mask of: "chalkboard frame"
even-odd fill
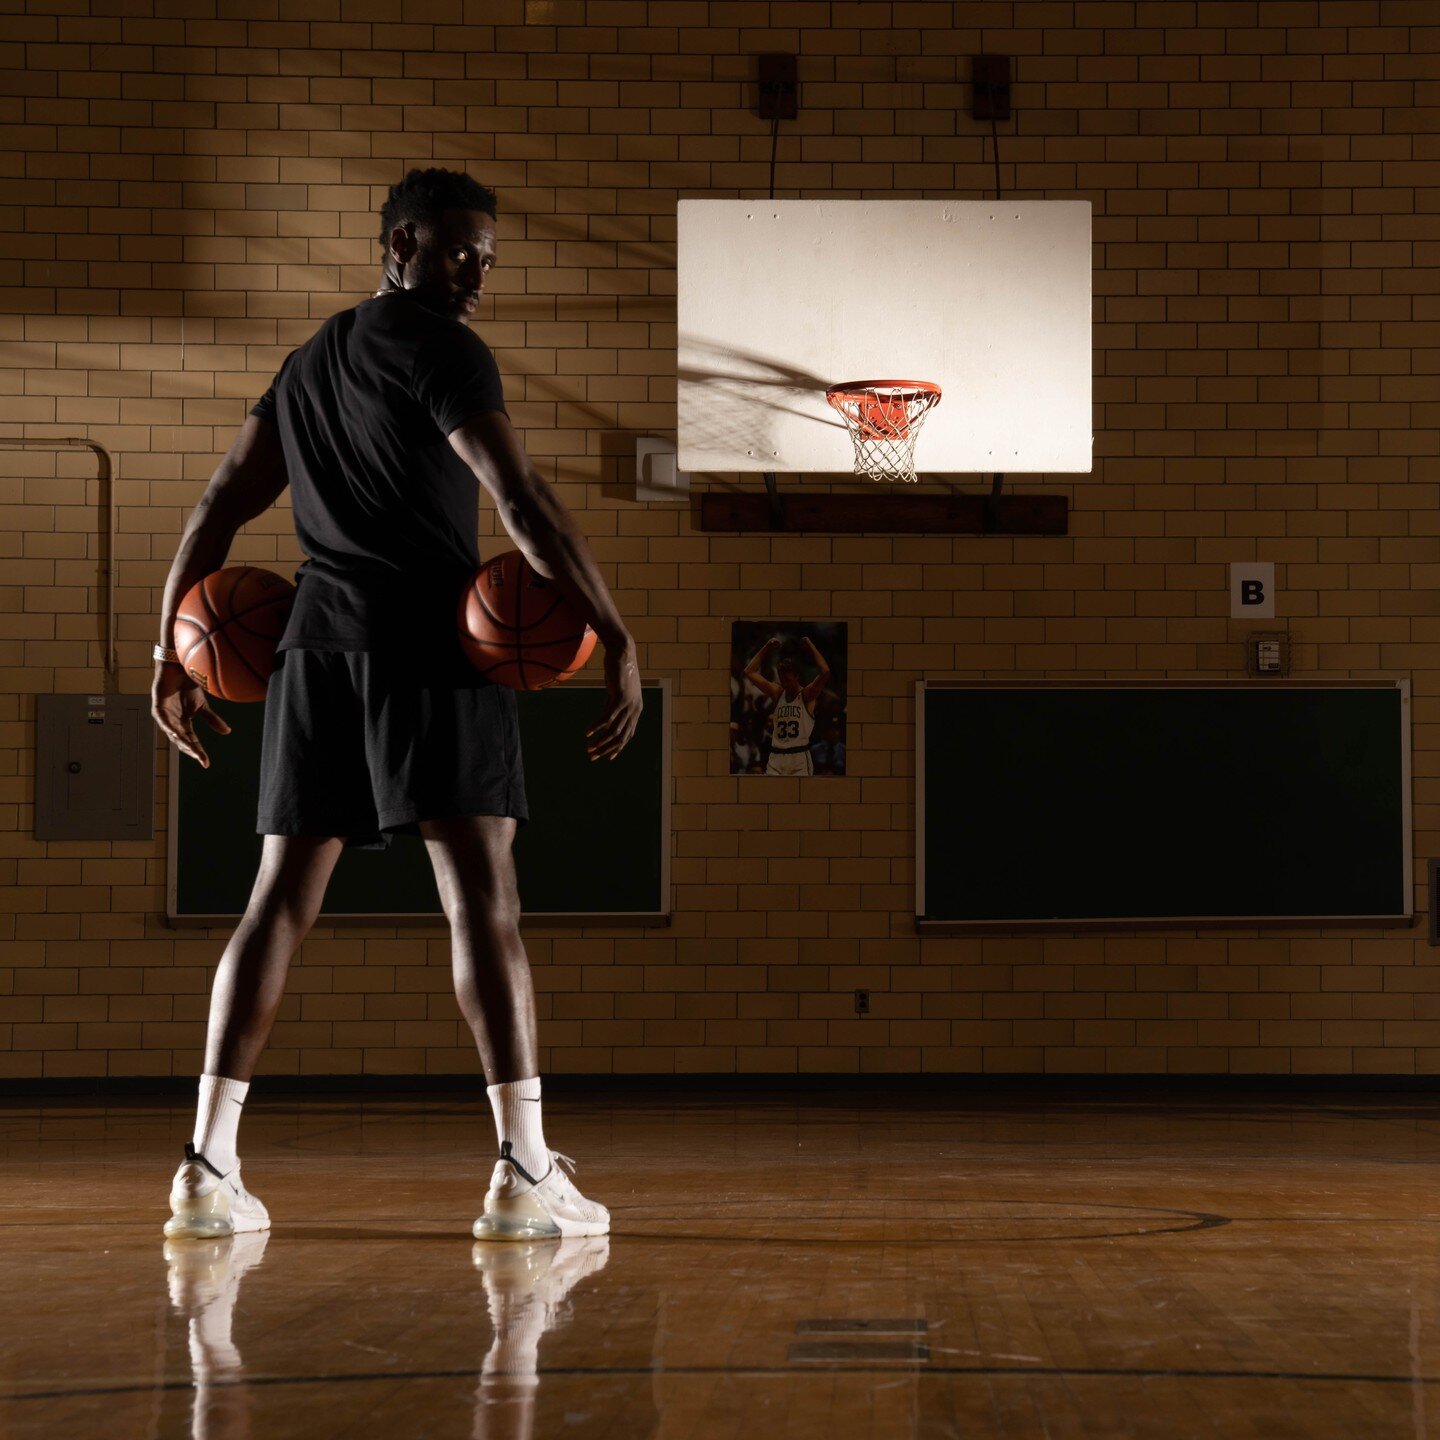
[[[1220,929],[1311,926],[1413,926],[1415,919],[1411,681],[1405,678],[1343,679],[1254,679],[1018,680],[922,679],[915,684],[915,921],[918,934],[964,936],[1113,930]],[[1403,893],[1406,910],[1396,914],[1260,916],[1155,916],[1135,917],[926,919],[925,699],[927,690],[1238,690],[1272,691],[1282,689],[1397,691],[1400,695],[1400,745],[1403,828]]]
[[[670,925],[673,912],[672,864],[673,836],[673,770],[672,681],[667,677],[644,680],[645,691],[659,690],[661,699],[660,810],[659,858],[660,862],[659,909],[646,910],[588,912],[570,911],[523,912],[521,927]],[[208,914],[180,910],[177,839],[180,825],[180,755],[172,746],[167,776],[166,907],[162,920],[171,928],[231,927],[242,918],[241,913]],[[444,927],[447,923],[442,912],[327,912],[322,909],[316,927],[391,926]],[[603,685],[567,681],[566,690],[603,692]]]

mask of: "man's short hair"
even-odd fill
[[[480,210],[497,219],[497,198],[495,192],[464,173],[440,168],[414,168],[390,189],[381,212],[380,244],[387,247],[393,229],[408,224],[433,225],[444,212],[451,210]]]

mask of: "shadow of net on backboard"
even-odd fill
[[[832,381],[757,354],[682,334],[679,341],[677,424],[683,448],[716,458],[717,462],[699,468],[722,470],[738,468],[743,457],[769,461],[777,448],[777,422],[784,416],[793,416],[812,424],[845,428],[837,415],[815,413],[816,399],[824,410],[824,392]],[[717,461],[723,456],[734,457],[729,464]],[[783,468],[783,462],[776,458],[775,468]]]

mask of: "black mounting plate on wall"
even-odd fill
[[[758,95],[757,112],[760,119],[794,120],[798,114],[798,63],[796,55],[784,53],[766,53],[758,56]]]
[[[979,120],[1009,120],[1011,116],[1011,57],[1004,55],[977,55],[972,57],[971,75],[972,83],[972,118]]]

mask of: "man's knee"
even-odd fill
[[[487,928],[518,923],[519,903],[512,849],[516,821],[502,817],[481,816],[422,823],[420,828],[430,852],[442,906],[452,925],[483,926]]]
[[[324,886],[314,886],[293,876],[262,877],[256,884],[244,917],[252,925],[266,930],[280,942],[298,946],[315,922],[325,898]]]
[[[263,932],[267,948],[297,948],[312,927],[318,914],[318,906],[304,901],[300,897],[277,890],[256,891],[251,898],[244,919],[252,930]]]
[[[253,925],[266,927],[280,938],[297,946],[317,919],[334,864],[344,844],[342,839],[267,836],[261,864],[247,909],[246,919]]]
[[[442,897],[442,903],[451,925],[491,931],[518,926],[520,915],[520,903],[512,868],[508,872],[500,867],[484,870],[477,865]]]

